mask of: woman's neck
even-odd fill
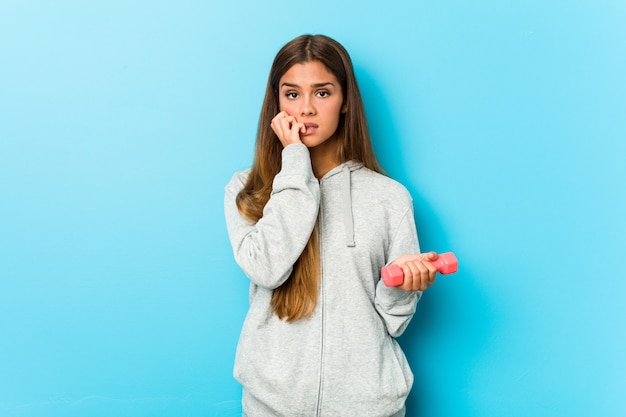
[[[313,171],[316,178],[320,179],[330,171],[342,162],[338,160],[337,145],[332,141],[327,141],[317,146],[309,149]]]

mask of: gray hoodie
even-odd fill
[[[347,162],[331,170],[319,182],[313,174],[308,150],[302,143],[284,147],[281,170],[275,177],[271,196],[258,222],[252,222],[238,213],[235,199],[245,182],[248,171],[237,172],[225,189],[225,214],[230,239],[236,260],[250,280],[250,307],[242,329],[236,355],[234,376],[243,385],[242,410],[250,417],[395,417],[404,415],[404,404],[413,383],[413,376],[405,356],[394,338],[402,334],[414,314],[421,293],[386,287],[380,279],[381,267],[403,254],[419,252],[411,197],[402,185],[355,162]],[[270,304],[272,291],[286,281],[309,238],[319,215],[321,279],[317,305],[311,316],[291,323],[281,320],[274,314]]]

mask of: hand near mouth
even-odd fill
[[[305,124],[298,122],[295,117],[291,116],[282,110],[272,120],[271,127],[284,147],[290,144],[302,143],[300,135],[306,135],[309,129],[316,129],[318,126],[310,123]],[[311,125],[310,127],[306,125]]]

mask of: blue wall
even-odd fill
[[[416,374],[416,383],[408,404],[410,416],[480,417],[489,416],[626,416],[625,270],[623,252],[626,247],[626,7],[623,1],[389,1],[251,2],[169,1],[2,1],[0,7],[0,416],[45,417],[237,416],[241,390],[231,375],[237,338],[247,307],[247,280],[234,263],[223,223],[222,190],[233,171],[249,166],[265,80],[274,54],[284,42],[302,33],[325,33],[341,41],[352,54],[364,95],[377,150],[386,169],[412,191],[423,249],[456,252],[462,265],[459,274],[442,278],[424,297],[415,320],[401,340]]]

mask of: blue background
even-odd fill
[[[626,247],[626,3],[617,0],[441,1],[248,2],[232,1],[45,1],[3,0],[0,4],[0,416],[7,417],[238,416],[241,389],[231,376],[235,347],[247,306],[248,281],[234,263],[223,220],[223,188],[233,172],[250,164],[264,85],[273,56],[284,43],[302,33],[325,33],[344,43],[354,59],[379,157],[390,175],[404,183],[414,195],[418,228],[423,250],[456,251],[461,271],[440,281],[425,294],[413,323],[401,340],[417,377],[408,405],[408,416],[626,416],[626,277],[623,252]]]

